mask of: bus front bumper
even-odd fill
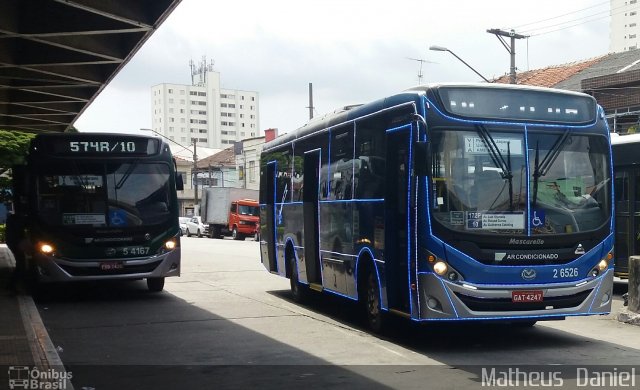
[[[431,273],[419,274],[419,298],[420,316],[415,320],[463,320],[556,319],[568,316],[606,314],[610,313],[613,288],[613,269],[609,270],[596,278],[558,284],[520,285],[478,285],[452,282],[442,279]],[[522,292],[542,292],[542,301],[532,302],[514,302],[513,291]]]
[[[54,257],[41,254],[34,255],[35,269],[39,282],[63,282],[97,280],[135,279],[180,276],[180,247],[171,251],[148,258],[92,259],[71,259]]]

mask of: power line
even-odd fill
[[[573,11],[563,14],[533,22],[528,23],[512,27],[512,29],[519,29],[523,27],[528,26],[535,24],[541,23],[547,21],[556,19],[573,14],[579,13],[581,12],[589,9],[598,7],[610,3],[610,1],[606,1],[592,6]]]
[[[621,14],[622,12],[637,11],[640,7],[639,5],[632,8],[628,8],[628,5],[623,5],[609,10],[596,13],[579,18],[538,28],[524,30],[532,36],[537,36],[563,30],[606,18],[610,16]],[[565,25],[569,23],[574,23],[569,25],[548,31],[543,31],[553,27]],[[603,14],[607,14],[604,16],[593,18],[595,16],[601,15]],[[620,10],[616,12],[612,12],[615,10]]]

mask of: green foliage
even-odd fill
[[[35,136],[35,134],[16,131],[10,131],[0,130],[0,202],[7,201],[8,191],[11,186],[11,179],[6,173],[13,165],[24,164],[27,154],[31,139]]]
[[[5,242],[6,238],[4,237],[6,237],[5,233],[6,229],[6,225],[2,224],[0,224],[0,242]]]
[[[23,164],[25,161],[31,139],[35,136],[35,134],[16,131],[10,131],[0,130],[0,174],[7,170],[13,165],[18,164]]]

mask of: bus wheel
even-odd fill
[[[149,291],[154,292],[159,292],[163,290],[165,282],[165,278],[163,277],[159,277],[155,278],[147,278],[147,286]]]
[[[295,256],[289,256],[290,270],[290,283],[291,293],[294,301],[298,303],[302,303],[307,300],[308,295],[308,291],[306,286],[301,284],[298,279],[298,271]]]
[[[370,268],[366,280],[365,310],[369,327],[376,333],[381,333],[384,328],[383,313],[381,309],[380,291],[375,271],[373,268]]]

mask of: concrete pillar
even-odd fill
[[[640,256],[631,256],[629,259],[629,279],[628,283],[629,291],[628,310],[636,313],[640,313]]]

